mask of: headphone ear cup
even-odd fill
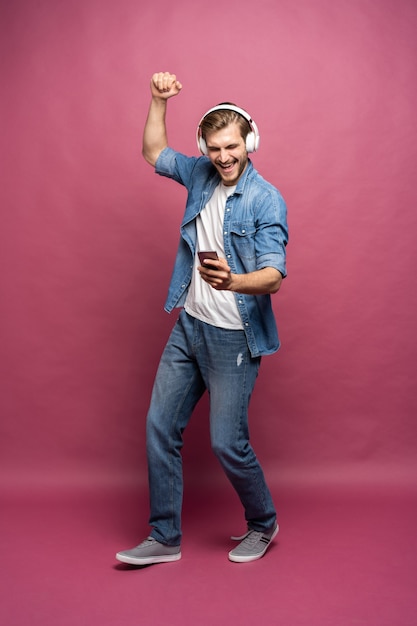
[[[256,140],[255,135],[253,131],[250,131],[246,137],[246,149],[248,153],[253,153],[256,149]]]
[[[200,151],[203,155],[207,156],[208,152],[206,143],[203,137],[201,135],[198,140],[198,143]]]

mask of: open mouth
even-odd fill
[[[235,165],[235,162],[231,162],[233,163],[225,163],[227,164],[218,163],[218,165],[223,172],[226,173],[227,173],[232,171]]]

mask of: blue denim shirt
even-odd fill
[[[276,268],[285,278],[286,274],[286,255],[285,248],[288,238],[286,205],[278,190],[260,176],[250,161],[238,182],[236,190],[227,200],[224,217],[224,248],[227,261],[233,273],[247,273],[267,267]],[[215,168],[207,157],[188,157],[167,147],[159,156],[155,166],[155,171],[184,185],[188,192],[186,207],[180,229],[180,240],[165,307],[166,312],[171,312],[173,308],[183,306],[191,279],[196,249],[196,218],[207,203],[221,179]],[[253,357],[274,353],[280,345],[276,323],[272,308],[270,295],[249,295],[234,293],[237,305],[250,351]]]

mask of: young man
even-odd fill
[[[248,562],[262,557],[278,530],[275,508],[260,465],[249,442],[248,407],[262,356],[275,352],[280,347],[270,296],[278,290],[285,275],[285,247],[288,239],[285,203],[280,193],[257,173],[247,155],[258,148],[259,138],[257,126],[244,110],[227,103],[215,107],[205,114],[197,128],[197,142],[203,157],[188,157],[168,147],[165,119],[167,101],[180,93],[182,86],[175,75],[166,72],[154,74],[151,81],[151,102],[143,137],[143,156],[161,175],[169,177],[188,188],[188,199],[181,227],[181,237],[165,308],[169,313],[175,306],[182,308],[163,353],[155,380],[147,421],[147,448],[151,510],[150,520],[151,534],[138,547],[117,553],[118,561],[136,565],[174,561],[180,559],[182,493],[183,485],[181,454],[182,434],[198,401],[207,389],[210,397],[210,433],[212,448],[239,497],[244,508],[247,530],[239,545],[228,554],[233,562]],[[199,253],[216,252],[215,258],[204,259]]]

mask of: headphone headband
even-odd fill
[[[246,148],[247,152],[254,152],[258,149],[260,140],[259,132],[256,124],[249,114],[243,109],[234,105],[224,104],[219,104],[209,110],[204,114],[199,123],[197,129],[197,145],[201,153],[206,156],[208,152],[206,144],[201,132],[201,125],[206,116],[215,111],[226,110],[234,111],[244,118],[248,122],[250,129],[251,129],[246,138]]]

